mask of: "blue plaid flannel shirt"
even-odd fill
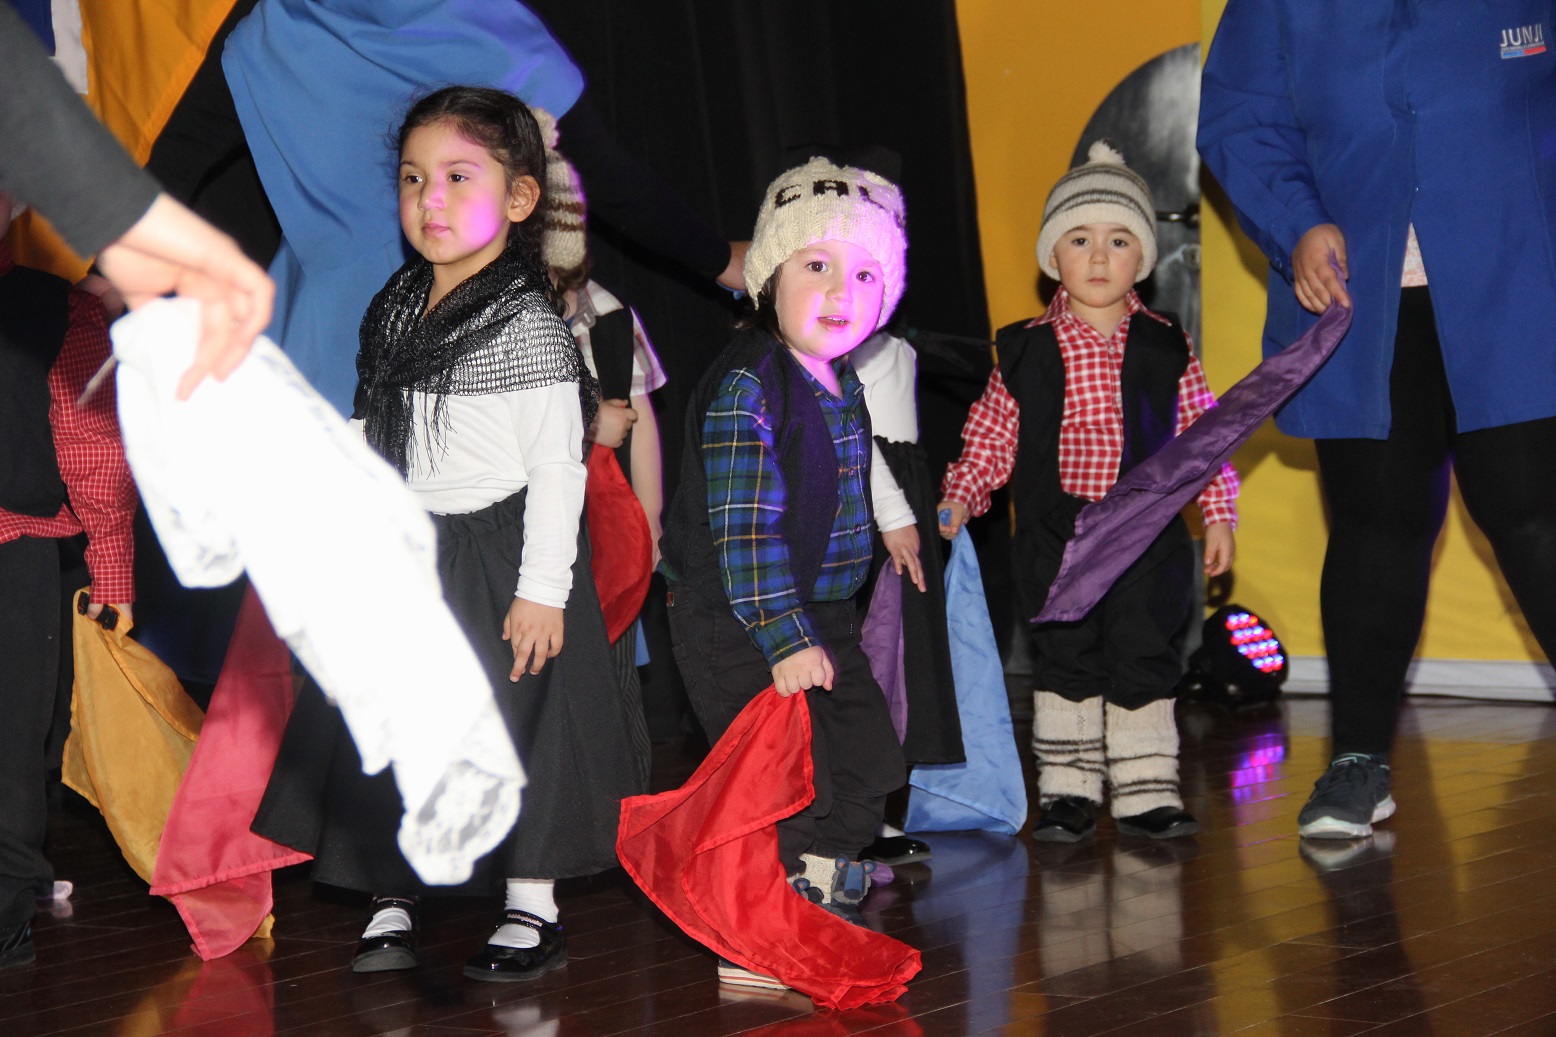
[[[703,421],[703,453],[711,531],[720,556],[723,584],[735,615],[770,665],[807,648],[822,644],[803,611],[804,602],[794,580],[780,526],[786,490],[775,452],[775,436],[759,382],[752,371],[742,368],[728,374]],[[863,386],[846,358],[838,365],[842,398],[835,398],[805,371],[805,376],[816,395],[838,456],[839,508],[815,586],[807,601],[837,601],[853,596],[867,579],[872,557],[873,522],[865,472],[872,444],[865,434]]]

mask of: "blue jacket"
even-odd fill
[[[1267,356],[1289,344],[1316,321],[1293,297],[1289,256],[1305,231],[1323,222],[1337,223],[1346,237],[1354,323],[1333,358],[1283,410],[1276,421],[1286,433],[1311,437],[1386,437],[1390,427],[1389,380],[1408,226],[1414,225],[1421,246],[1460,432],[1556,415],[1556,43],[1548,0],[1229,0],[1204,69],[1197,147],[1237,210],[1240,224],[1270,259],[1264,350]]]

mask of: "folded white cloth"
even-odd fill
[[[246,569],[275,629],[340,708],[369,775],[390,763],[405,807],[398,839],[407,860],[429,884],[453,884],[469,878],[474,861],[500,843],[518,815],[523,774],[486,676],[442,597],[437,575],[434,528],[398,474],[370,450],[269,339],[260,338],[239,368],[224,382],[206,379],[186,402],[175,401],[175,386],[193,359],[199,327],[197,302],[161,299],[114,324],[119,416],[128,459],[156,531],[177,577],[188,586],[224,585]]]

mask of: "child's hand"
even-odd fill
[[[916,526],[910,525],[882,533],[882,539],[895,567],[896,574],[901,575],[906,567],[911,579],[920,592],[926,592],[926,587],[920,555],[920,539]]]
[[[1209,525],[1204,528],[1204,572],[1207,577],[1219,576],[1227,572],[1232,565],[1235,555],[1235,538],[1230,522],[1221,521]]]
[[[595,421],[591,426],[589,438],[597,445],[614,450],[624,443],[638,417],[636,410],[631,407],[629,401],[624,399],[606,399],[601,401]]]
[[[832,691],[834,674],[833,665],[825,649],[819,646],[813,646],[779,661],[772,669],[773,684],[779,695],[785,697],[816,686]]]
[[[967,506],[959,502],[948,500],[942,500],[937,506],[940,533],[944,539],[953,540],[967,520],[969,512]]]
[[[563,648],[564,609],[514,597],[503,625],[503,638],[510,641],[514,656],[514,665],[510,673],[510,681],[518,682],[525,673],[539,674],[548,659],[557,656]]]

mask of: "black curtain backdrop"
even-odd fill
[[[900,153],[909,227],[909,282],[897,320],[907,326],[984,339],[989,338],[955,8],[942,0],[842,3],[831,0],[682,0],[648,3],[564,0],[530,0],[585,73],[587,97],[626,149],[660,172],[715,229],[732,240],[749,238],[761,193],[794,148],[810,145],[884,145]],[[665,422],[666,473],[672,480],[678,468],[681,414],[698,376],[727,341],[737,306],[721,289],[652,256],[598,224],[590,226],[597,279],[637,309],[665,364],[671,383],[657,395]],[[948,445],[937,436],[937,455],[957,450],[958,416]]]
[[[733,240],[749,238],[762,191],[805,145],[886,146],[900,154],[909,230],[908,286],[894,323],[919,349],[922,440],[937,473],[961,453],[960,428],[990,369],[988,312],[984,288],[958,29],[953,5],[940,0],[739,0],[669,0],[644,4],[605,0],[529,0],[586,75],[586,97],[625,148],[664,176],[719,233]],[[718,287],[647,252],[596,221],[589,234],[597,279],[638,311],[671,379],[654,397],[664,439],[667,500],[679,472],[685,406],[700,374],[727,342],[740,305]],[[1008,514],[1002,493],[987,518],[972,523],[1002,653],[1009,645]]]

